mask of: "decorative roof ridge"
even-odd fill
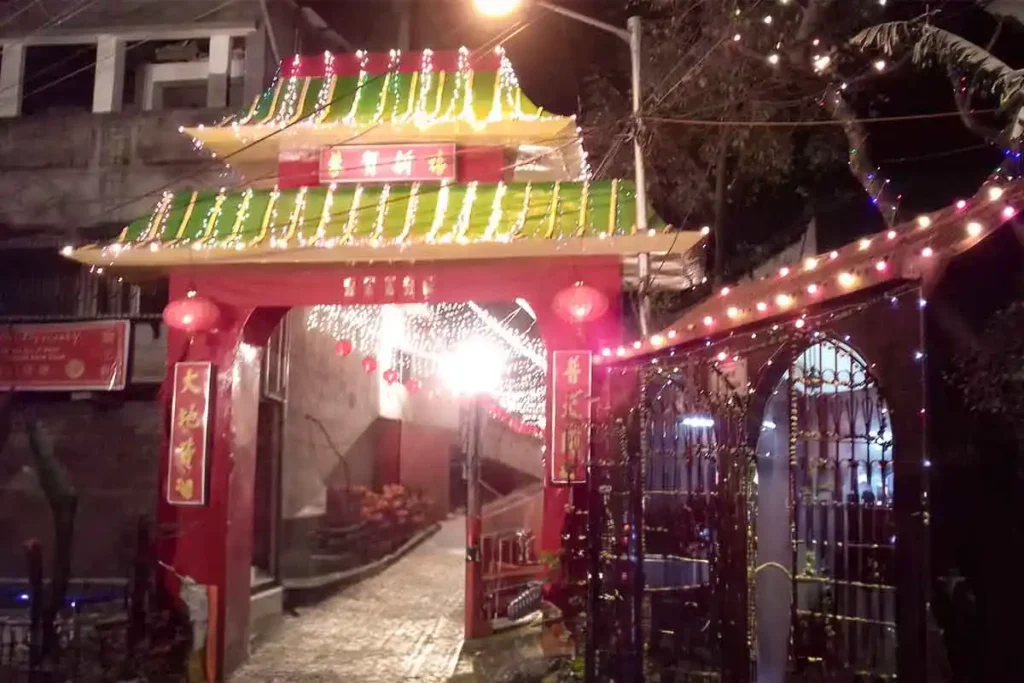
[[[721,288],[682,314],[674,323],[645,339],[639,339],[618,347],[601,349],[597,362],[616,362],[644,358],[665,350],[729,337],[743,329],[756,329],[792,318],[792,323],[800,329],[823,303],[883,285],[904,281],[918,281],[941,271],[941,262],[971,248],[1015,216],[1024,204],[1024,182],[1023,178],[1006,185],[984,185],[971,200],[961,200],[943,209],[921,215],[885,231],[862,238],[833,251],[804,259],[803,264],[781,267],[776,275]]]
[[[329,51],[317,54],[297,54],[282,61],[279,68],[280,78],[323,78],[331,76],[354,77],[363,74],[373,76],[391,72],[404,73],[435,71],[454,72],[467,69],[477,72],[496,72],[512,68],[503,48],[499,47],[477,55],[465,47],[454,50],[433,50],[411,51],[391,50],[387,52],[371,52],[359,50],[353,53],[333,53]]]

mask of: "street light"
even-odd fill
[[[442,358],[439,369],[442,381],[454,395],[466,399],[460,407],[460,425],[461,447],[464,455],[467,491],[466,506],[466,559],[464,621],[465,639],[470,640],[487,635],[487,630],[481,618],[484,598],[483,590],[481,544],[482,526],[482,502],[480,497],[481,475],[481,443],[484,414],[483,397],[496,394],[500,390],[508,359],[507,354],[495,344],[485,339],[475,337],[462,341],[446,356]]]
[[[643,155],[639,135],[641,95],[641,21],[639,16],[628,17],[626,30],[586,15],[543,0],[534,0],[533,4],[555,13],[614,35],[628,44],[630,51],[631,71],[632,109],[635,129],[633,137],[636,198],[636,211],[635,220],[637,231],[644,235],[648,229],[645,171]],[[638,257],[638,272],[641,298],[640,317],[641,332],[646,336],[648,332],[650,316],[649,283],[650,258],[648,253],[640,253]],[[473,0],[476,9],[483,15],[491,17],[505,16],[517,10],[522,5],[522,0]]]

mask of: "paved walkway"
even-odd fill
[[[281,631],[254,652],[249,662],[232,677],[232,683],[390,683],[402,681],[421,683],[444,683],[455,669],[463,641],[464,543],[465,523],[463,517],[445,521],[440,531],[383,572],[343,590],[314,607],[302,609],[298,617],[287,617]]]

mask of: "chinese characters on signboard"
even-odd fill
[[[109,391],[125,389],[127,377],[127,365],[130,330],[128,321],[101,321],[29,325],[17,325],[0,328],[0,390],[14,388],[20,391]]]
[[[591,394],[592,380],[592,354],[588,351],[553,351],[552,356],[552,407],[550,461],[552,466],[551,481],[555,483],[581,482],[586,480],[590,446]]]
[[[425,182],[447,180],[454,180],[456,176],[456,148],[454,144],[411,144],[405,145],[355,146],[341,146],[325,148],[320,152],[319,175],[321,183]]]
[[[206,475],[209,446],[209,424],[213,371],[211,363],[202,362],[179,362],[174,367],[174,384],[169,445],[169,461],[167,483],[167,503],[178,505],[203,505],[206,501]]]

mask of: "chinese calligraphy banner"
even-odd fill
[[[167,487],[167,502],[176,505],[203,505],[206,501],[206,476],[208,455],[210,404],[213,374],[212,364],[204,362],[180,362],[174,366],[174,387],[171,416],[172,422],[170,430]]]
[[[550,456],[552,483],[582,482],[586,480],[590,446],[591,397],[592,381],[592,356],[590,351],[561,351],[552,352],[552,407]]]
[[[126,384],[128,351],[130,332],[129,321],[97,321],[13,326],[0,328],[0,389],[16,389],[22,391],[111,391],[124,389]]]
[[[321,183],[404,182],[454,180],[456,176],[456,146],[452,144],[435,144],[384,145],[374,146],[339,146],[322,149],[320,156],[319,174]]]

